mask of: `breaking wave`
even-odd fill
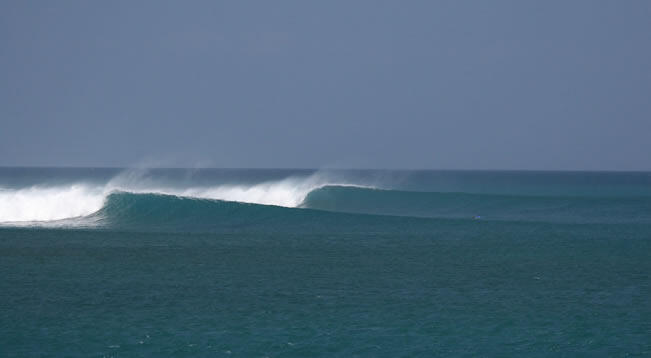
[[[598,197],[513,195],[443,192],[423,192],[383,189],[357,182],[331,178],[320,173],[254,183],[224,183],[217,185],[181,185],[177,182],[169,183],[130,170],[103,183],[78,182],[64,185],[39,185],[22,188],[0,188],[0,226],[55,226],[162,229],[167,230],[196,230],[254,226],[264,223],[276,225],[284,223],[294,225],[315,224],[335,227],[350,218],[352,213],[376,217],[375,225],[389,222],[388,217],[431,219],[457,219],[491,221],[525,221],[571,223],[651,223],[651,197]]]
[[[328,185],[350,186],[354,184],[332,182],[318,175],[306,177],[292,177],[281,180],[250,184],[224,184],[213,186],[178,187],[155,182],[147,178],[140,172],[127,172],[117,176],[105,184],[76,183],[56,186],[37,186],[15,189],[0,189],[0,223],[32,223],[57,221],[88,216],[97,212],[107,205],[112,194],[119,193],[166,195],[187,198],[216,200],[287,207],[299,207],[310,192]]]

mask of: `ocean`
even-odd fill
[[[255,169],[0,168],[0,357],[421,357],[444,356],[481,357],[651,357],[651,173],[613,172],[313,170]]]

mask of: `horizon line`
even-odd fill
[[[0,169],[111,169],[115,170],[136,169],[177,170],[199,170],[203,169],[214,170],[297,170],[308,171],[331,170],[347,170],[370,171],[423,171],[460,172],[554,172],[581,173],[651,173],[651,169],[622,170],[620,169],[508,169],[500,168],[482,169],[460,168],[455,169],[445,168],[366,168],[344,167],[239,167],[180,167],[172,166],[168,167],[162,166],[79,166],[75,165],[69,166],[51,166],[53,165],[37,166],[13,165],[14,166],[0,165]]]

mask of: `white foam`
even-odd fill
[[[105,195],[101,189],[81,184],[73,184],[68,186],[50,187],[42,187],[36,186],[14,190],[0,189],[0,222],[48,221],[58,220],[88,215],[100,209],[103,204]]]

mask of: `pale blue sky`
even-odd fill
[[[651,1],[313,1],[4,1],[0,3],[0,166],[130,166],[145,163],[166,166],[257,167],[324,167],[478,169],[651,170]]]

